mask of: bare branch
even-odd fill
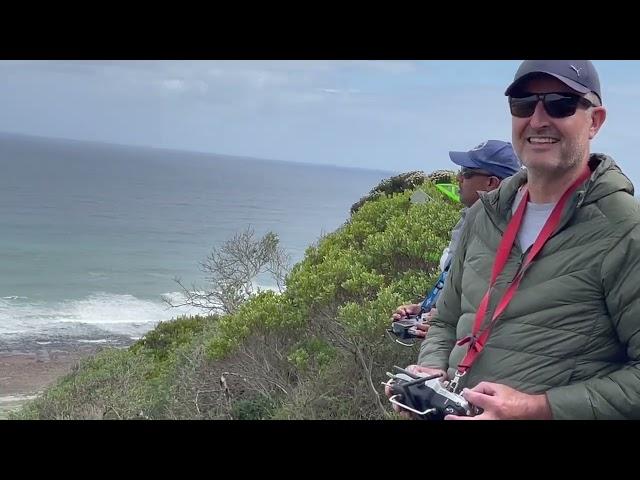
[[[185,299],[179,302],[166,297],[162,299],[171,307],[187,306],[199,308],[211,313],[220,313],[233,314],[248,299],[255,295],[254,281],[259,274],[269,273],[281,293],[284,289],[286,276],[289,270],[290,256],[280,248],[278,236],[272,232],[267,232],[261,239],[256,239],[254,230],[250,227],[236,234],[217,248],[214,247],[207,257],[199,265],[208,285],[203,289],[197,288],[194,284],[190,290],[179,279],[175,279]]]

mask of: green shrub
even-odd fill
[[[159,324],[128,350],[107,350],[86,361],[35,400],[27,404],[14,418],[226,418],[249,419],[276,418],[393,418],[379,383],[392,365],[413,363],[418,348],[406,349],[389,340],[386,333],[391,312],[400,304],[420,300],[436,279],[440,255],[459,216],[459,209],[428,181],[419,186],[432,200],[421,205],[409,202],[414,189],[398,192],[404,184],[391,183],[393,188],[358,205],[348,222],[307,249],[304,257],[286,277],[286,289],[282,294],[269,291],[258,292],[229,315],[184,317]],[[224,389],[219,383],[225,374],[229,383]]]

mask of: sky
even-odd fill
[[[521,60],[419,61],[283,60],[233,61],[91,61],[87,60],[7,61],[0,61],[0,131],[5,132],[204,152],[298,162],[395,171],[454,169],[447,154],[451,150],[469,150],[488,138],[511,141],[511,119],[504,93]],[[636,185],[640,185],[640,166],[635,160],[640,102],[640,61],[594,60],[602,85],[603,101],[609,113],[605,124],[593,143],[591,150],[611,155]]]

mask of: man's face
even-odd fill
[[[498,178],[483,170],[463,167],[458,174],[458,180],[460,192],[460,201],[467,207],[471,207],[479,198],[477,191],[490,191],[496,188],[500,181]]]
[[[545,109],[543,103],[539,101],[530,117],[520,118],[512,115],[512,142],[517,155],[529,170],[561,175],[566,172],[587,164],[589,153],[589,142],[595,135],[604,121],[605,116],[604,107],[593,107],[589,108],[579,105],[573,115],[561,118],[554,118]],[[547,93],[576,93],[558,79],[545,75],[530,80],[524,83],[518,96]]]

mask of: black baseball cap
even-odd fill
[[[546,74],[554,77],[561,81],[575,91],[582,94],[593,92],[602,100],[600,85],[598,74],[592,62],[588,60],[525,60],[518,69],[515,75],[514,80],[505,91],[505,95],[510,96],[517,92],[521,83],[535,75],[542,74]]]

